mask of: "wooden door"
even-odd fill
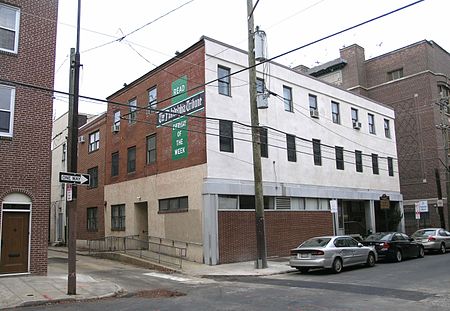
[[[28,259],[29,237],[29,213],[25,212],[3,212],[2,229],[1,253],[0,268],[0,273],[17,273],[28,272]]]

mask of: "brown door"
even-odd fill
[[[1,250],[0,273],[15,273],[28,272],[28,245],[29,241],[28,237],[29,229],[29,213],[25,212],[4,212],[2,223]]]

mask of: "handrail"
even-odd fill
[[[180,247],[173,245],[152,242],[148,240],[139,239],[139,235],[132,235],[123,237],[109,236],[103,238],[88,240],[89,254],[96,252],[121,252],[149,260],[176,266],[182,268],[182,260],[187,256],[187,247]]]

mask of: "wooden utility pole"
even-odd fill
[[[257,258],[255,264],[257,269],[267,268],[267,259],[265,234],[264,211],[262,176],[261,160],[260,137],[258,112],[256,94],[256,78],[255,57],[254,24],[253,13],[254,9],[252,0],[247,0],[248,37],[248,55],[249,77],[249,85],[250,99],[251,115],[252,137],[253,161],[254,178],[255,198],[256,237],[257,249]]]
[[[77,33],[76,49],[71,48],[70,55],[70,66],[69,103],[68,126],[68,139],[67,143],[68,149],[67,155],[68,171],[76,173],[77,171],[77,154],[78,132],[78,111],[79,89],[79,81],[80,59],[79,49],[80,41],[80,16],[81,0],[78,0]],[[67,201],[66,206],[68,213],[68,227],[69,231],[68,238],[68,286],[67,295],[76,295],[76,237],[77,215],[76,206],[77,208],[77,189],[74,184],[72,187],[72,201]]]

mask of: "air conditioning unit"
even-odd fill
[[[80,143],[84,143],[85,141],[85,140],[84,136],[79,136],[78,139],[79,144]]]
[[[360,129],[362,125],[361,126],[361,122],[353,122],[353,127],[354,129],[358,129],[359,130]]]
[[[112,126],[112,132],[115,133],[119,132],[120,130],[120,124],[118,123],[114,124]]]
[[[319,118],[319,111],[316,109],[310,109],[310,113],[311,117],[315,118]]]

